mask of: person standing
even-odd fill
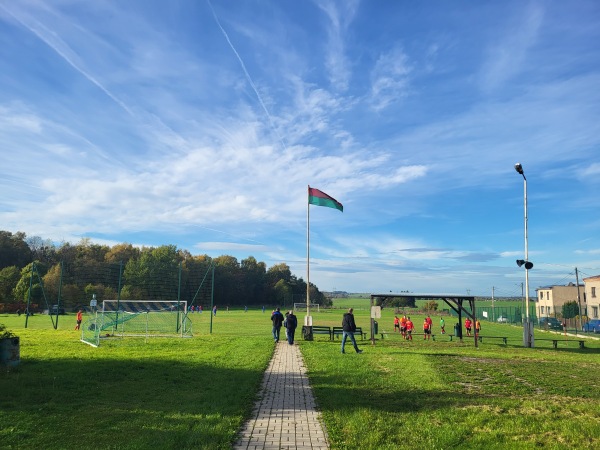
[[[286,311],[285,316],[284,314],[283,328],[285,328],[285,339],[288,340],[288,335],[287,320],[290,313],[290,311]]]
[[[423,330],[424,340],[429,340],[431,333],[431,325],[427,320],[425,317],[423,325]]]
[[[217,317],[216,316],[217,312],[217,307],[215,304],[212,311],[213,312],[213,316]]]
[[[440,324],[441,334],[445,334],[445,321],[443,317],[441,318],[440,319]]]
[[[472,323],[470,319],[467,317],[465,320],[465,327],[467,335],[467,336],[471,336],[472,327]]]
[[[77,314],[76,319],[76,323],[75,330],[79,330],[82,321],[83,315],[83,310],[80,309]]]
[[[402,315],[404,316],[400,319],[400,331],[403,338],[405,339],[407,338],[406,331],[407,316],[406,315]]]
[[[400,332],[400,320],[396,315],[394,318],[394,332]]]
[[[342,325],[343,333],[342,341],[341,346],[341,353],[345,353],[345,344],[348,337],[350,337],[356,353],[363,353],[358,347],[354,335],[355,330],[356,332],[356,326],[354,317],[353,312],[353,308],[349,308],[348,312],[343,315]]]
[[[286,321],[287,339],[289,344],[293,346],[294,342],[295,331],[297,327],[297,317],[294,315],[292,310],[290,310],[287,315]]]
[[[406,326],[406,339],[411,341],[413,340],[412,333],[413,328],[414,330],[414,325],[410,318],[411,317],[407,317]]]
[[[481,324],[479,319],[477,319],[475,323],[475,335],[476,337],[479,336],[481,328]]]
[[[280,309],[278,306],[271,316],[272,324],[273,322],[272,331],[273,336],[275,343],[279,342],[280,332],[280,330],[284,320],[284,316],[280,311]]]

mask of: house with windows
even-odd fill
[[[537,294],[537,314],[538,318],[545,317],[555,317],[562,314],[562,307],[565,303],[574,301],[578,303],[578,287],[572,282],[567,285],[558,285],[541,287],[536,290]],[[581,309],[585,314],[587,303],[585,302],[584,287],[579,285],[579,295],[581,303]],[[600,276],[598,281],[600,282]]]
[[[600,274],[595,276],[589,277],[583,279],[585,286],[585,297],[588,305],[587,314],[590,319],[596,319],[600,318]]]

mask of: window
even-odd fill
[[[540,306],[540,315],[543,315],[544,313],[544,306]]]
[[[591,287],[591,294],[592,298],[595,298],[596,296],[596,289],[595,287]]]
[[[596,306],[592,306],[592,317],[594,318],[598,318],[598,307]]]
[[[544,294],[542,290],[540,293],[540,300],[543,300],[544,296]]]

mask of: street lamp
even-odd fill
[[[527,196],[527,181],[521,164],[517,163],[515,166],[515,170],[523,177],[524,183],[524,231],[525,253],[525,260],[517,260],[518,267],[525,266],[525,307],[526,311],[523,335],[523,339],[524,347],[533,347],[533,330],[529,315],[529,282],[528,271],[534,266],[528,259],[528,219]]]

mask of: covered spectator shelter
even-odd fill
[[[386,293],[384,294],[371,294],[370,298],[371,306],[376,304],[377,299],[381,299],[381,303],[388,299],[401,298],[405,299],[414,304],[418,300],[424,300],[443,301],[457,313],[459,326],[457,331],[459,340],[462,342],[462,318],[463,314],[471,319],[474,325],[476,320],[475,307],[475,297],[449,294],[424,294],[406,293],[400,294]],[[375,340],[374,325],[374,318],[371,316],[371,340],[373,345]],[[479,347],[475,331],[473,336],[475,347]]]

